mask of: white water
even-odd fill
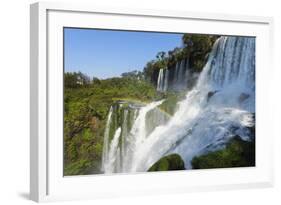
[[[164,78],[163,69],[160,69],[159,71],[157,85],[157,91],[162,91],[163,80]]]
[[[243,37],[222,37],[216,41],[208,60],[208,61],[200,75],[196,86],[190,91],[186,95],[185,99],[178,103],[178,109],[168,123],[158,126],[149,134],[147,134],[145,125],[146,115],[148,111],[160,105],[162,101],[158,102],[154,102],[140,109],[139,113],[128,136],[128,147],[123,157],[122,172],[134,172],[147,171],[151,165],[164,156],[170,153],[177,153],[184,159],[186,170],[191,168],[190,162],[193,157],[210,151],[220,149],[224,147],[226,142],[237,134],[244,140],[249,140],[249,130],[246,128],[254,125],[252,114],[255,110],[255,39]],[[182,70],[178,64],[177,71]]]
[[[107,119],[105,131],[104,138],[103,150],[102,161],[102,165],[101,170],[104,171],[105,171],[105,164],[108,160],[109,156],[108,157],[109,142],[109,138],[110,124],[111,124],[113,108],[111,106],[109,112]]]
[[[168,87],[168,86],[169,70],[167,69],[160,69],[159,71],[157,83],[157,91],[162,92],[163,92],[167,91]]]
[[[118,157],[120,154],[120,150],[118,146],[119,142],[119,138],[121,133],[121,127],[117,128],[117,129],[111,142],[108,154],[108,158],[105,160],[104,167],[104,171],[107,173],[112,173],[116,171],[115,168],[115,167],[118,167],[119,164],[116,165],[118,166],[115,166],[116,161],[118,163]]]
[[[168,88],[168,84],[169,74],[169,70],[167,69],[165,69],[165,77],[164,82],[163,91],[166,92]]]
[[[146,140],[146,114],[161,104],[162,104],[163,100],[155,102],[153,102],[141,108],[137,117],[135,120],[131,130],[129,134],[128,139],[129,139],[125,156],[123,160],[124,161],[123,166],[123,171],[126,172],[129,170],[133,169],[134,162],[133,164],[133,162],[137,160],[139,156],[138,153],[138,149],[142,147]]]
[[[165,92],[169,89],[176,91],[179,91],[187,89],[189,80],[192,77],[189,71],[189,59],[182,59],[176,63],[174,70],[174,72],[172,72],[171,81],[169,85],[169,79],[170,73],[169,69],[160,69],[159,71],[157,83],[157,91],[161,92]]]

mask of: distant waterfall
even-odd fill
[[[190,71],[189,63],[189,59],[187,57],[185,65],[185,69],[183,73],[183,86],[184,88],[189,87],[191,82],[190,82],[193,76],[192,75]]]
[[[165,69],[160,69],[159,71],[157,83],[157,91],[162,92],[163,92],[167,91],[168,85],[169,72],[167,68]]]
[[[189,59],[182,59],[176,63],[175,71],[173,77],[173,81],[172,79],[173,84],[171,85],[171,89],[177,91],[183,90],[187,89],[188,85],[189,78],[191,77],[189,71]]]
[[[180,61],[177,61],[175,68],[175,69],[172,82],[173,82],[172,86],[173,86],[174,89],[178,83],[179,79],[178,81],[178,78],[179,74],[178,76],[180,65]]]
[[[188,87],[190,79],[192,76],[189,69],[189,59],[182,59],[176,63],[175,67],[170,70],[168,68],[162,69],[159,70],[157,84],[157,91],[161,92],[165,92],[169,89],[176,91],[186,90]]]
[[[163,69],[160,69],[159,71],[157,85],[157,91],[162,91],[163,77]]]
[[[196,85],[186,94],[185,99],[178,103],[178,109],[173,116],[164,120],[165,122],[157,124],[147,133],[146,119],[148,112],[156,108],[163,102],[161,101],[153,102],[140,108],[128,134],[126,134],[126,147],[123,152],[121,166],[115,163],[115,167],[121,167],[117,172],[139,172],[146,171],[157,161],[164,156],[173,153],[179,154],[185,162],[186,170],[191,168],[190,162],[194,156],[200,155],[210,151],[221,149],[233,136],[238,135],[244,140],[251,140],[248,127],[254,126],[253,114],[255,111],[255,38],[247,37],[220,37],[215,43],[204,68],[199,77]],[[187,63],[179,62],[176,67],[176,75],[174,75],[173,83],[179,88],[178,83],[184,81],[183,76],[187,75]],[[164,72],[160,70],[158,78],[157,90],[163,91]],[[103,149],[110,152],[106,143]],[[110,144],[115,144],[115,140],[111,140]],[[111,115],[111,111],[109,111],[108,120]],[[157,111],[154,115],[160,115]],[[111,171],[103,170],[107,173]]]
[[[167,69],[165,69],[165,74],[164,83],[163,90],[164,92],[167,91],[168,87],[169,74],[169,70]]]

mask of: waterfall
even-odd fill
[[[187,86],[188,88],[189,82],[191,79],[191,74],[189,68],[189,60],[187,57],[185,65],[185,70],[183,76],[183,84],[186,89]]]
[[[188,88],[188,83],[190,76],[191,78],[189,71],[189,59],[187,58],[188,59],[184,59],[177,61],[177,62],[174,69],[172,80],[172,85],[169,86],[175,91],[179,91],[184,90]]]
[[[157,85],[157,91],[162,91],[163,79],[163,69],[160,69],[159,71]]]
[[[133,161],[137,160],[138,156],[137,151],[142,145],[145,142],[146,138],[146,131],[147,133],[146,126],[146,122],[147,118],[146,117],[147,113],[155,108],[161,104],[162,104],[163,100],[155,102],[153,102],[141,108],[137,117],[135,120],[131,130],[129,134],[129,138],[130,140],[128,144],[129,149],[127,151],[124,160],[124,170],[127,171],[132,169]]]
[[[187,83],[190,77],[189,68],[189,60],[187,59],[183,59],[179,61],[177,61],[177,62],[173,72],[172,73],[172,78],[170,86],[169,83],[169,70],[168,68],[162,69],[159,70],[157,82],[157,91],[161,92],[165,92],[170,88],[175,91],[179,91],[187,89],[188,85]]]
[[[178,60],[175,67],[175,69],[173,77],[173,90],[177,90],[178,76],[179,69],[180,65],[180,63]]]
[[[106,173],[121,172],[126,172],[131,169],[132,162],[135,161],[138,156],[135,154],[145,140],[147,135],[153,132],[154,128],[160,125],[164,124],[169,120],[170,116],[156,107],[162,104],[163,100],[160,101],[156,101],[141,107],[132,104],[127,108],[123,110],[123,118],[121,126],[116,129],[113,137],[110,142],[109,130],[114,128],[113,123],[111,123],[112,115],[115,109],[114,115],[120,112],[117,108],[113,109],[111,108],[108,115],[107,125],[106,127],[104,144],[103,151],[103,165],[101,171]],[[129,127],[128,124],[133,124]]]
[[[163,90],[165,93],[168,89],[168,84],[169,74],[169,70],[167,69],[165,69],[165,78],[164,83]]]
[[[105,131],[104,136],[103,155],[102,153],[102,166],[101,170],[104,171],[105,171],[105,167],[104,166],[108,160],[109,156],[108,157],[109,141],[109,136],[110,126],[112,118],[112,115],[113,109],[111,105],[107,119]]]
[[[125,153],[126,147],[126,141],[128,134],[128,121],[127,123],[128,117],[128,110],[124,110],[123,121],[122,125],[121,146],[121,156],[119,160],[120,162],[120,167],[118,171],[122,170],[122,164],[121,160],[123,160],[125,156],[126,152]]]
[[[181,87],[182,83],[184,79],[184,70],[185,66],[184,63],[185,63],[184,59],[180,61],[179,72],[178,70],[177,77],[177,86],[180,87]]]
[[[118,156],[120,155],[120,151],[118,146],[120,134],[121,134],[121,129],[119,126],[115,132],[114,136],[111,142],[108,153],[108,157],[105,162],[104,167],[104,171],[107,173],[111,173],[115,172],[116,168],[118,171],[118,165],[120,164]]]
[[[177,153],[182,156],[186,164],[186,168],[190,168],[190,162],[193,157],[210,151],[222,148],[229,139],[238,134],[243,140],[249,140],[249,131],[246,127],[253,126],[252,112],[254,112],[255,105],[254,78],[253,76],[255,67],[254,63],[255,61],[255,39],[242,37],[220,37],[216,42],[207,63],[198,80],[197,84],[192,91],[188,92],[185,99],[179,103],[179,109],[165,126],[159,126],[147,137],[145,142],[138,152],[139,158],[133,162],[135,169],[130,171],[145,171],[154,163],[162,157],[169,153]],[[249,97],[242,102],[239,99],[242,94],[247,94]],[[213,93],[212,97],[209,93]]]
[[[165,69],[160,69],[159,71],[157,83],[157,91],[162,92],[166,92],[168,88],[168,84],[169,72],[167,68]]]
[[[122,172],[139,172],[146,171],[157,161],[164,156],[172,153],[176,153],[180,155],[184,161],[186,169],[191,169],[190,163],[193,157],[199,155],[215,150],[222,149],[231,138],[238,135],[244,140],[250,140],[250,132],[248,128],[254,125],[253,113],[255,112],[255,38],[247,37],[220,37],[215,43],[207,61],[193,89],[188,92],[183,100],[178,103],[178,108],[174,115],[162,123],[155,125],[149,132],[146,123],[148,113],[159,106],[163,101],[153,102],[140,108],[131,129],[127,135],[127,148],[122,160]],[[184,72],[180,64],[184,67],[183,63],[177,63],[176,70],[177,81],[181,75],[177,75],[177,73]],[[162,74],[158,76],[160,90],[160,81],[163,82],[163,71],[159,70]],[[111,144],[116,143],[113,139]],[[186,62],[185,67],[189,68]],[[110,111],[108,118],[110,118]]]

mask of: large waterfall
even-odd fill
[[[139,107],[135,113],[135,117],[131,118],[132,122],[130,127],[124,127],[124,125],[116,126],[114,132],[112,139],[109,139],[110,125],[112,122],[112,109],[110,109],[106,127],[104,143],[103,165],[102,169],[105,173],[120,172],[137,172],[146,171],[158,160],[162,157],[172,153],[176,153],[180,155],[184,161],[186,169],[190,169],[192,158],[210,151],[223,148],[228,141],[237,134],[244,140],[250,140],[250,132],[248,128],[254,125],[253,113],[255,112],[255,38],[245,37],[220,37],[215,43],[205,66],[192,90],[188,91],[184,99],[178,103],[178,109],[172,117],[166,117],[161,116],[158,123],[154,122],[153,127],[148,128],[146,124],[147,117],[149,112],[157,108],[163,101],[153,102],[147,105]],[[177,85],[179,80],[184,82],[186,74],[184,68],[187,64],[181,61],[177,66],[177,77],[173,85]],[[164,91],[165,79],[164,70],[161,70],[161,79],[157,79],[162,83],[158,90]],[[128,124],[128,119],[124,116],[122,123]],[[152,115],[159,116],[160,111]],[[128,115],[128,111],[123,113],[123,115]]]

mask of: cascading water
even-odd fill
[[[166,67],[166,69],[160,69],[159,71],[157,83],[157,91],[162,92],[166,92],[168,88],[168,81],[169,75],[169,71]]]
[[[102,165],[101,170],[104,171],[105,171],[105,165],[108,160],[109,156],[108,157],[109,142],[109,138],[110,124],[111,124],[113,108],[111,106],[109,112],[107,119],[105,131],[104,138],[103,150],[102,159]]]
[[[220,37],[215,43],[209,57],[208,61],[200,75],[196,84],[193,89],[187,92],[185,99],[178,103],[178,109],[172,117],[166,123],[162,123],[156,127],[151,132],[147,132],[145,122],[147,113],[161,104],[162,101],[150,103],[146,106],[141,108],[127,137],[127,145],[123,155],[122,164],[120,172],[137,172],[146,171],[157,161],[164,156],[173,153],[179,154],[185,162],[185,168],[190,170],[192,157],[211,151],[223,148],[228,141],[233,137],[238,135],[244,140],[250,140],[250,132],[248,128],[254,125],[253,113],[255,112],[255,39],[248,37]],[[179,64],[176,71],[180,72],[181,69]],[[112,139],[111,144],[115,142]]]
[[[128,145],[128,149],[126,151],[125,158],[123,159],[124,161],[123,171],[127,171],[133,169],[134,161],[136,161],[139,157],[137,153],[139,148],[142,147],[143,143],[145,143],[147,135],[146,122],[147,118],[146,117],[148,112],[152,110],[161,104],[162,104],[163,100],[155,102],[153,102],[141,108],[137,117],[134,122],[131,130],[128,137],[129,139]]]
[[[168,89],[168,85],[169,75],[169,70],[167,69],[165,69],[165,74],[164,83],[163,90],[165,93]]]
[[[169,120],[170,116],[166,113],[157,108],[163,101],[163,100],[144,105],[137,105],[131,102],[128,102],[128,106],[122,106],[124,102],[116,104],[110,108],[106,125],[103,152],[102,167],[101,171],[106,173],[121,172],[125,172],[130,169],[130,167],[137,156],[133,155],[136,151],[141,145],[145,140],[146,136],[152,132],[157,126],[165,124]],[[122,118],[121,122],[113,122],[117,118]],[[114,135],[110,135],[110,131],[114,131]],[[115,116],[119,114],[119,117]]]
[[[170,70],[166,68],[167,69],[160,69],[159,71],[157,85],[157,91],[161,92],[165,92],[169,89],[173,90],[174,91],[179,91],[186,90],[189,86],[189,79],[193,77],[189,71],[189,59],[187,58],[188,59],[183,59],[179,61],[175,64],[175,67]]]
[[[184,59],[180,61],[179,70],[177,74],[177,78],[176,89],[179,89],[177,90],[184,88],[182,87],[186,87],[186,85],[184,85],[184,79],[185,75],[184,77],[185,69],[185,61]]]
[[[159,71],[157,85],[157,91],[163,91],[162,88],[164,76],[163,78],[163,69],[160,69]]]
[[[121,133],[121,129],[119,126],[116,131],[112,140],[110,146],[108,153],[108,157],[105,162],[104,165],[104,171],[108,173],[112,173],[117,171],[119,171],[114,169],[116,168],[118,169],[118,164],[119,166],[118,159],[118,155],[120,154],[120,150],[118,146],[119,142],[119,140]],[[116,165],[117,163],[117,167]]]
[[[157,82],[157,91],[161,92],[165,92],[169,89],[176,91],[180,91],[185,90],[189,87],[189,79],[193,77],[189,71],[189,59],[183,59],[179,61],[176,64],[174,69],[172,69],[172,76],[170,82],[169,80],[170,76],[170,72],[168,68],[162,69],[162,68],[159,70]]]

